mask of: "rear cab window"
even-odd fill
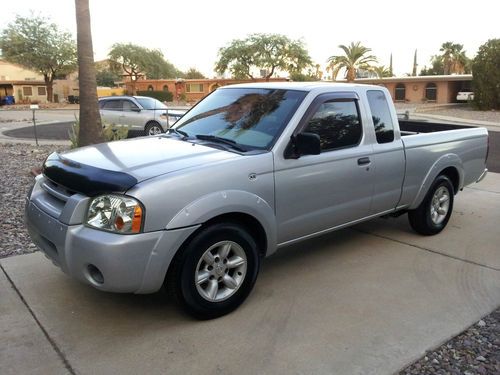
[[[377,143],[381,144],[384,143],[391,143],[394,139],[394,127],[393,120],[387,100],[386,96],[382,90],[367,90],[367,97],[371,113],[376,136]]]

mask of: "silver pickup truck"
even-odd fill
[[[166,134],[96,145],[49,156],[26,200],[26,223],[32,239],[48,257],[67,274],[100,290],[117,292],[152,293],[165,286],[189,313],[201,319],[214,318],[230,312],[244,301],[255,283],[262,258],[287,245],[383,215],[408,213],[410,225],[422,235],[438,234],[446,225],[452,212],[454,197],[463,187],[485,177],[488,148],[487,129],[453,125],[399,121],[386,88],[366,85],[308,83],[262,83],[229,86],[218,89],[192,108]]]

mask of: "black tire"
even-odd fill
[[[195,318],[203,320],[216,318],[229,313],[235,309],[247,298],[255,283],[260,267],[260,259],[255,241],[242,227],[231,223],[218,223],[205,227],[191,239],[187,243],[174,258],[165,281],[168,294],[173,296],[186,311]],[[212,302],[206,299],[198,289],[195,279],[203,254],[214,245],[224,241],[230,241],[236,243],[243,250],[246,257],[246,270],[236,291],[224,300]],[[220,281],[221,288],[226,287]]]
[[[154,135],[159,134],[164,132],[164,131],[162,127],[158,122],[154,121],[151,121],[147,123],[145,127],[144,133],[146,136],[150,135]]]
[[[436,178],[421,204],[414,210],[410,210],[408,213],[409,223],[414,230],[420,234],[427,235],[434,235],[442,231],[446,226],[453,210],[454,194],[454,189],[450,180],[447,176],[441,175]],[[433,203],[433,198],[436,192],[442,188],[446,189],[449,197],[449,204],[447,212],[443,219],[438,223],[434,222],[431,214]]]

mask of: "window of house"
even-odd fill
[[[321,151],[325,151],[355,146],[360,142],[362,134],[362,128],[359,113],[355,100],[341,101],[334,100],[322,103],[315,113],[309,120],[307,126],[303,131],[318,134],[320,138]]]
[[[39,96],[45,96],[46,94],[46,87],[40,86],[38,86],[37,91]]]
[[[376,137],[378,143],[388,143],[394,141],[394,127],[389,105],[383,91],[377,90],[367,90],[367,96],[372,117],[373,123],[375,129]]]
[[[436,101],[437,99],[437,87],[435,83],[429,83],[426,85],[425,94],[425,98],[428,100],[432,101]]]
[[[163,87],[163,91],[168,92],[169,90],[167,85],[164,85]]]
[[[406,89],[405,84],[401,83],[400,83],[396,85],[395,92],[395,100],[398,101],[405,101],[406,97]]]
[[[154,89],[152,85],[149,85],[147,90],[149,91],[153,91]]]
[[[188,83],[187,85],[186,83],[186,92],[189,93],[202,93],[204,92],[203,88],[203,84]]]
[[[32,96],[33,94],[32,87],[30,86],[24,86],[23,89],[23,96]]]

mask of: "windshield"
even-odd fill
[[[190,137],[203,136],[211,136],[224,138],[235,142],[240,145],[258,149],[268,149],[275,141],[305,96],[307,92],[289,90],[244,88],[225,88],[216,91],[205,98],[175,124],[175,128],[184,132]]]
[[[135,97],[136,100],[140,103],[143,108],[144,109],[148,110],[159,109],[167,109],[167,106],[163,103],[158,100],[153,98],[143,97]]]

